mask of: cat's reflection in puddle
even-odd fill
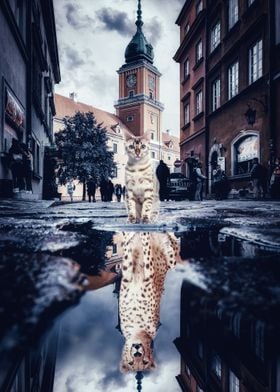
[[[153,356],[153,343],[160,321],[160,302],[164,287],[164,283],[167,271],[175,266],[176,262],[180,261],[179,250],[176,238],[173,234],[167,233],[130,232],[124,233],[123,250],[122,275],[119,297],[119,307],[120,325],[121,331],[125,339],[120,367],[121,372],[151,370],[155,368],[155,364]]]

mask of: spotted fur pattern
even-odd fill
[[[153,340],[160,322],[160,302],[163,291],[166,274],[169,269],[174,267],[179,257],[178,245],[174,235],[167,233],[162,234],[156,233],[130,233],[124,234],[124,253],[122,268],[122,278],[119,301],[119,310],[121,330],[125,340],[120,368],[122,372],[133,371],[151,370],[156,367],[153,357]]]
[[[126,203],[128,214],[128,222],[133,223],[147,223],[152,222],[157,218],[159,211],[159,184],[153,169],[150,157],[150,144],[147,135],[139,137],[135,137],[125,132],[125,148],[128,158],[127,164],[125,168],[126,201]]]

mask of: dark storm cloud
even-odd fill
[[[65,64],[68,69],[72,69],[80,66],[84,64],[85,64],[85,62],[83,58],[76,49],[68,46],[64,48],[63,53],[64,57],[63,59]]]
[[[126,36],[130,36],[131,35],[135,32],[136,28],[134,22],[131,21],[127,13],[109,8],[105,8],[105,7],[96,12],[97,18],[104,24],[104,28],[111,31],[115,31],[122,35]]]
[[[147,36],[149,42],[154,46],[156,45],[158,41],[162,38],[163,30],[162,24],[159,22],[157,17],[153,17],[151,20],[144,24],[144,28],[143,26],[144,31]]]
[[[69,25],[73,27],[75,29],[89,28],[93,27],[94,23],[93,19],[87,15],[82,15],[81,12],[81,7],[78,5],[73,3],[69,3],[65,5],[66,13],[66,19]]]

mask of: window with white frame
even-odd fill
[[[221,379],[222,373],[222,366],[220,357],[215,353],[214,353],[211,360],[211,369],[219,379]]]
[[[154,132],[151,132],[150,136],[151,134],[151,140],[154,140],[155,139],[155,135]]]
[[[189,124],[190,120],[190,104],[188,103],[187,102],[184,106],[184,125],[185,125]]]
[[[117,147],[118,147],[116,143],[113,143],[113,153],[117,153],[118,149]]]
[[[189,66],[189,59],[186,59],[184,63],[184,79],[186,79],[189,75],[190,71]]]
[[[113,244],[112,247],[112,254],[115,255],[116,255],[118,250],[117,249],[117,244]]]
[[[221,83],[220,78],[217,78],[212,84],[212,109],[213,111],[217,110],[220,106],[221,87]]]
[[[155,151],[151,151],[151,158],[154,159],[155,159]]]
[[[249,84],[253,83],[263,75],[263,46],[261,38],[260,40],[255,43],[249,50]]]
[[[203,53],[202,40],[201,40],[197,43],[196,48],[196,63],[200,61],[202,59]]]
[[[229,30],[236,24],[239,18],[238,0],[229,0],[228,11],[228,24]]]
[[[203,110],[202,109],[202,100],[203,96],[202,94],[202,90],[201,90],[196,93],[196,115],[200,114]]]
[[[236,62],[231,65],[228,70],[228,98],[230,99],[234,97],[234,96],[238,94],[239,80],[239,64],[237,60]]]
[[[239,392],[240,390],[240,382],[236,375],[230,370],[229,375],[229,392]]]
[[[196,15],[198,15],[203,9],[203,2],[204,1],[201,0],[197,1],[196,8]]]
[[[219,20],[213,27],[211,30],[210,38],[211,40],[210,45],[210,49],[211,53],[220,43],[221,37],[221,24]]]

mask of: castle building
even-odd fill
[[[24,1],[4,0],[0,3],[0,77],[1,81],[0,90],[0,197],[14,197],[26,199],[41,199],[43,190],[44,156],[44,148],[52,143],[53,129],[53,116],[55,112],[53,88],[55,83],[60,83],[60,73],[57,44],[53,0],[28,0]],[[16,143],[21,143],[23,148],[28,148],[32,156],[32,190],[26,191],[26,183],[22,192],[12,193],[20,189],[13,185],[11,165],[11,157],[9,153],[13,138]]]
[[[138,0],[137,20],[136,21],[137,31],[128,45],[125,52],[125,59],[126,63],[118,70],[119,78],[119,99],[115,106],[117,115],[130,129],[133,134],[137,136],[146,132],[150,132],[153,143],[161,144],[161,114],[163,110],[163,105],[159,102],[160,84],[160,78],[161,74],[153,64],[154,55],[152,45],[147,42],[142,30],[143,23],[142,19],[141,2]]]
[[[280,89],[280,43],[279,24],[280,7],[277,1],[252,0],[248,1],[232,0],[223,1],[203,0],[186,0],[176,22],[180,27],[180,45],[174,57],[180,65],[181,83],[181,132],[180,137],[181,159],[185,161],[186,175],[188,170],[188,157],[191,152],[203,163],[204,171],[208,178],[208,191],[211,192],[213,170],[219,163],[226,173],[233,191],[245,190],[250,191],[250,172],[254,158],[258,158],[260,162],[267,170],[268,177],[274,167],[275,158],[279,155],[279,126],[280,118],[278,109]]]
[[[153,64],[154,54],[152,46],[145,37],[142,29],[143,23],[142,18],[141,1],[138,0],[138,7],[136,24],[137,28],[136,32],[125,51],[125,64],[118,70],[119,78],[119,98],[115,104],[116,114],[110,113],[82,102],[77,102],[75,94],[70,94],[69,98],[56,93],[55,100],[57,113],[54,119],[54,132],[61,130],[63,126],[63,117],[72,116],[78,111],[84,112],[93,111],[98,123],[102,123],[107,130],[108,146],[113,151],[117,169],[112,179],[112,183],[124,185],[124,173],[126,158],[124,144],[123,131],[127,131],[136,136],[143,135],[146,131],[149,135],[151,143],[151,158],[155,169],[161,158],[173,173],[174,169],[174,162],[180,158],[179,139],[168,131],[162,133],[162,118],[163,104],[159,102],[160,90],[160,73]],[[82,187],[77,181],[74,199],[79,201],[82,197]],[[65,187],[60,187],[59,191],[63,199],[68,197]]]

